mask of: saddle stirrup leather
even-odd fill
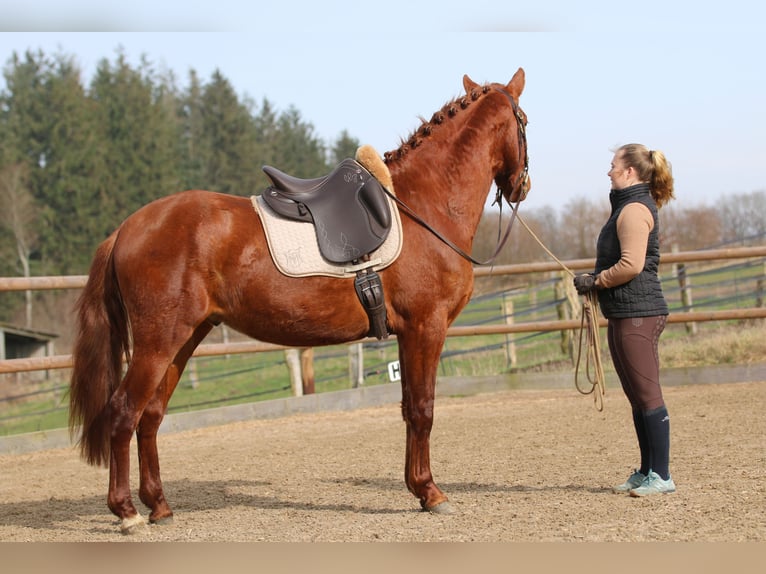
[[[377,339],[385,339],[389,335],[386,324],[386,312],[383,288],[379,275],[371,267],[357,272],[354,284],[357,295],[364,308],[367,313],[370,325],[370,334],[374,335]]]

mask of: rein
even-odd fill
[[[603,398],[605,393],[605,378],[601,358],[598,320],[596,311],[597,307],[597,296],[595,292],[590,292],[583,302],[582,306],[580,332],[578,344],[578,354],[575,369],[575,386],[579,393],[586,395],[593,393],[595,406],[599,412],[604,410]],[[578,378],[583,345],[583,333],[587,333],[586,346],[587,346],[586,365],[585,369],[587,379],[591,386],[590,390],[585,390],[580,387]],[[591,364],[595,372],[591,372]],[[599,392],[595,393],[597,387]]]
[[[400,199],[383,187],[384,192],[409,216],[416,222],[426,229],[441,241],[462,257],[472,263],[481,266],[489,264],[493,262],[505,245],[510,234],[513,222],[517,215],[519,201],[513,207],[512,215],[507,226],[505,233],[500,237],[501,226],[498,230],[498,242],[494,252],[486,261],[478,261],[426,222],[405,203]],[[502,226],[502,202],[496,198],[495,202],[499,203],[500,209],[500,221],[499,225]]]
[[[601,358],[598,318],[596,310],[598,304],[596,292],[591,291],[584,299],[582,305],[577,359],[575,369],[575,377],[574,381],[577,391],[585,395],[594,394],[594,402],[598,411],[604,411],[603,398],[605,394],[605,378]],[[519,220],[522,225],[546,252],[552,258],[568,273],[571,278],[575,278],[575,273],[570,269],[552,253],[529,227],[519,215]],[[583,348],[583,336],[585,332],[587,351],[585,369],[587,379],[591,386],[590,390],[581,388],[578,379]],[[597,388],[599,392],[595,394]]]

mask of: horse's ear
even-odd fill
[[[463,84],[466,94],[470,94],[471,90],[480,86],[479,85],[468,77],[467,73],[463,78]]]
[[[525,73],[523,68],[519,68],[511,80],[506,87],[511,94],[516,98],[520,96],[524,89],[525,85]]]

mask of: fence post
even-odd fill
[[[196,390],[199,386],[199,381],[198,370],[197,359],[192,357],[189,361],[188,366],[188,374],[191,388]]]
[[[568,273],[564,273],[562,279],[569,312],[571,319],[576,320],[580,320],[582,315],[582,301],[575,288],[571,277]],[[570,359],[574,365],[575,361],[575,333],[570,331],[571,342],[568,350]]]
[[[763,262],[763,272],[761,276],[757,278],[756,282],[755,293],[755,308],[764,308],[764,298],[765,284],[764,277],[766,277],[766,258]],[[759,320],[762,323],[766,322],[766,319],[756,319],[758,318],[747,321],[751,324],[759,324]]]
[[[503,292],[502,297],[502,310],[504,319],[506,325],[512,325],[514,322],[513,312],[514,314],[514,307],[513,300],[508,296],[506,292]],[[512,334],[506,334],[505,336],[506,346],[506,354],[507,366],[515,367],[517,363],[516,345]]]
[[[221,331],[222,343],[227,344],[230,342],[229,328],[228,327],[225,323],[221,323]],[[224,356],[227,360],[231,357],[228,354]]]
[[[560,272],[559,279],[554,285],[554,291],[555,297],[558,302],[556,306],[558,319],[561,320],[569,320],[572,316],[570,311],[571,305],[569,301],[567,285],[566,285],[569,275],[565,272]],[[571,331],[567,330],[561,330],[560,335],[561,339],[560,346],[562,354],[566,355],[571,357],[573,344]]]
[[[294,348],[284,350],[286,364],[290,375],[291,385],[293,389],[293,395],[299,397],[303,395],[303,390],[299,350]]]
[[[313,347],[300,349],[300,356],[301,376],[303,395],[315,394],[315,383],[314,360],[314,351]]]
[[[364,372],[363,349],[363,344],[361,343],[350,344],[348,348],[349,358],[349,375],[351,380],[352,388],[357,388],[364,384]]]
[[[680,289],[681,302],[685,311],[692,311],[692,296],[691,283],[686,273],[686,268],[684,263],[673,263],[673,273],[676,277],[678,281]],[[697,333],[698,328],[696,323],[685,323],[687,333],[694,335]],[[677,244],[673,244],[671,250],[674,254],[679,251]]]

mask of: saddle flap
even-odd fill
[[[391,223],[391,214],[383,187],[377,179],[371,177],[360,190],[358,198],[360,202],[365,208],[366,211],[376,224],[378,228],[386,230],[390,229]]]

